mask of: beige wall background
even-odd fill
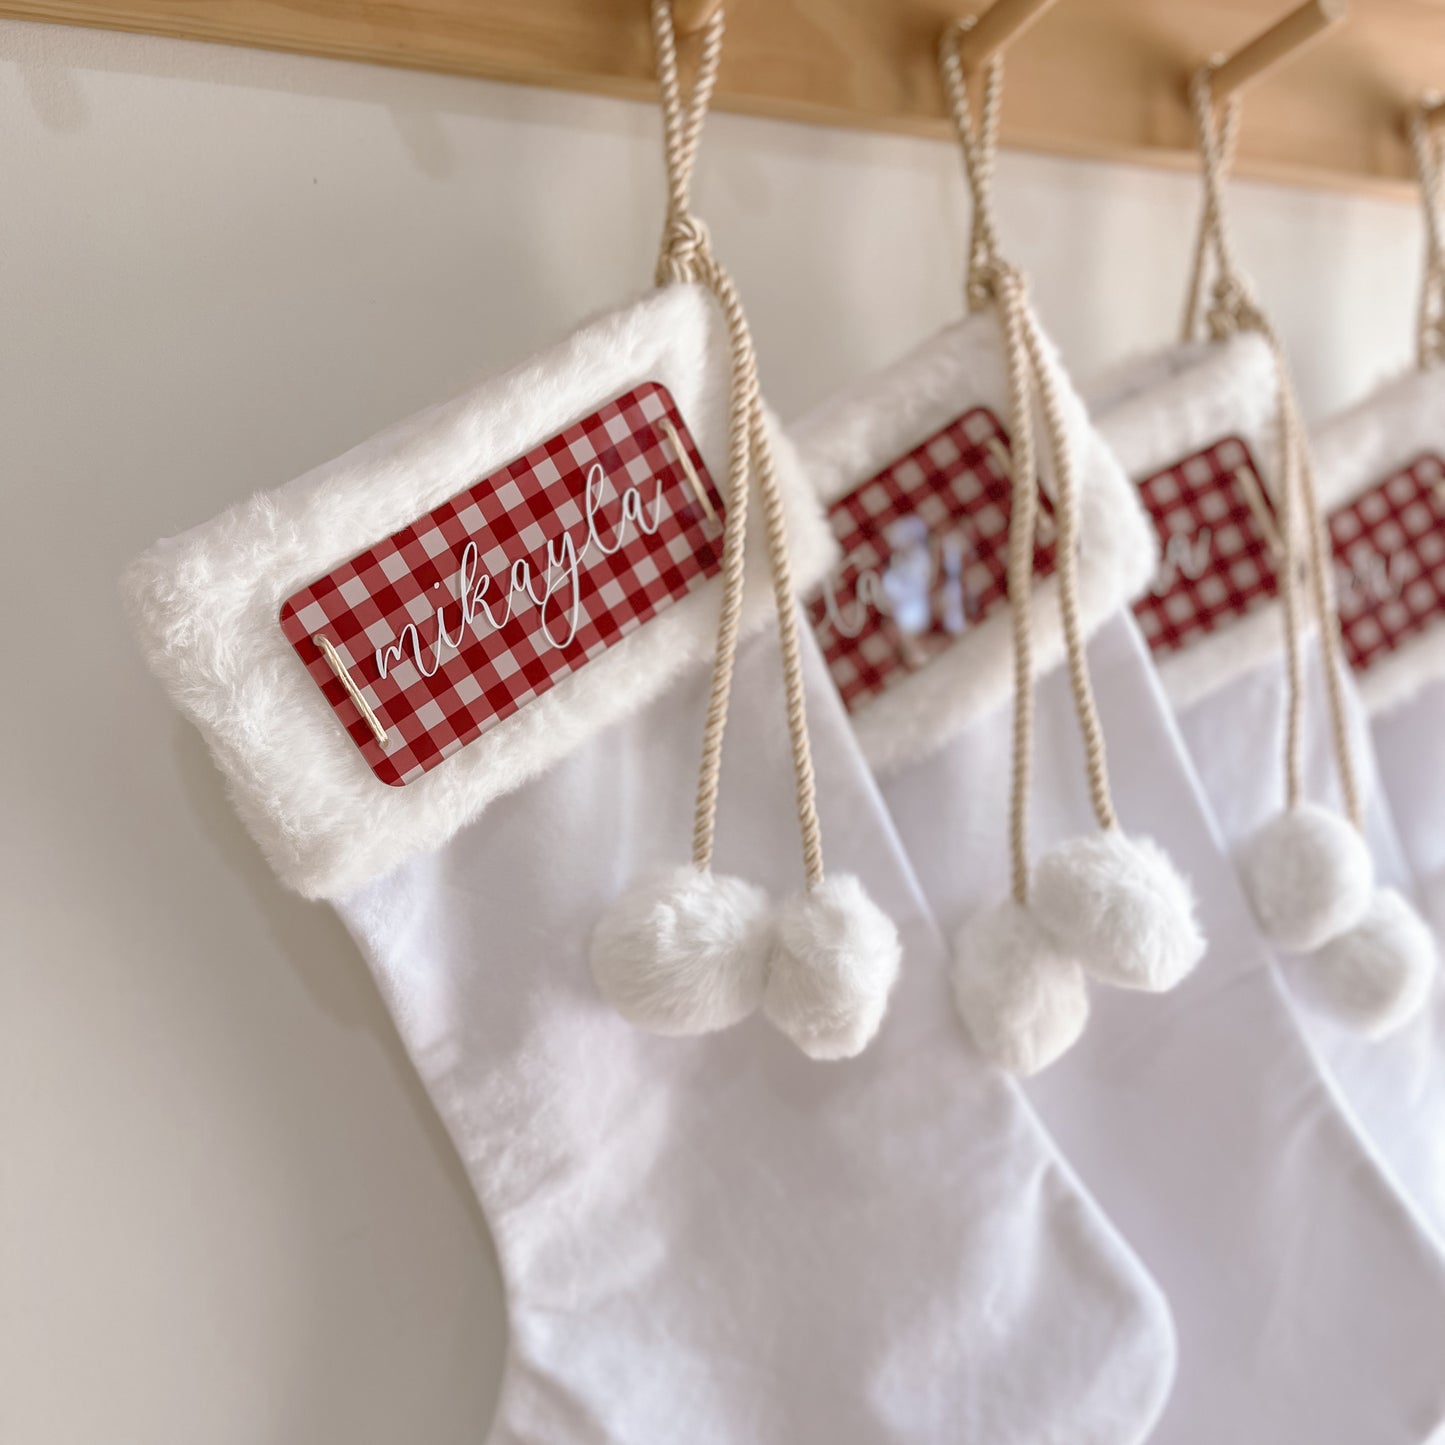
[[[25,1445],[472,1442],[484,1437],[506,1342],[505,1314],[484,1223],[355,951],[330,913],[282,893],[231,816],[199,739],[171,713],[142,669],[117,613],[115,579],[132,553],[257,488],[280,483],[485,369],[507,364],[648,282],[661,215],[657,116],[646,106],[276,55],[0,23],[0,425],[5,783],[0,798],[0,1439]],[[786,417],[887,360],[958,313],[964,208],[957,158],[949,145],[718,117],[704,147],[699,204],[749,300],[770,399]],[[1197,197],[1189,177],[1009,154],[1001,166],[1001,217],[1048,325],[1079,373],[1168,338],[1176,324]],[[1317,413],[1347,401],[1408,358],[1420,236],[1409,206],[1240,184],[1236,216],[1240,247],[1293,350],[1308,406]]]

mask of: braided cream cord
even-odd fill
[[[721,6],[703,33],[693,86],[684,97],[670,0],[653,0],[652,17],[663,117],[669,206],[657,272],[658,284],[693,282],[709,288],[725,317],[732,360],[728,496],[722,570],[722,598],[694,814],[693,863],[701,870],[709,869],[713,854],[722,752],[738,643],[744,585],[746,528],[751,478],[757,478],[777,615],[799,827],[806,876],[810,886],[822,882],[824,874],[815,780],[807,723],[796,602],[791,574],[785,512],[768,437],[751,334],[735,283],[713,255],[707,230],[691,211],[690,190],[697,151],[721,57],[725,15]]]
[[[1211,92],[1201,88],[1204,83],[1196,76],[1190,92],[1197,112],[1201,102],[1208,107],[1209,124],[1199,123],[1200,143],[1204,159],[1205,188],[1202,211],[1187,290],[1181,338],[1188,343],[1200,334],[1200,320],[1207,320],[1213,328],[1217,315],[1223,325],[1253,306],[1253,300],[1235,260],[1223,210],[1221,177],[1232,167],[1239,122],[1239,105],[1231,100],[1215,123]],[[1207,317],[1202,314],[1211,251],[1214,255],[1216,276],[1212,308]]]
[[[1421,190],[1425,221],[1425,255],[1417,325],[1417,357],[1420,368],[1425,369],[1445,361],[1445,169],[1442,165],[1438,144],[1432,134],[1422,106],[1412,115],[1409,130],[1414,159]]]
[[[1043,339],[1033,314],[1024,311],[1025,338],[1033,364],[1039,395],[1055,461],[1058,496],[1058,532],[1056,544],[1060,607],[1067,660],[1076,713],[1083,738],[1092,806],[1099,826],[1106,830],[1118,826],[1109,783],[1107,753],[1087,665],[1078,592],[1079,533],[1077,476],[1056,383],[1045,352]]]
[[[1211,86],[1211,66],[1197,72],[1191,87],[1203,161],[1205,198],[1185,319],[1185,340],[1197,334],[1208,255],[1213,254],[1215,279],[1206,319],[1209,335],[1217,340],[1247,329],[1264,336],[1273,358],[1278,383],[1281,484],[1278,489],[1279,530],[1284,550],[1277,567],[1285,624],[1288,683],[1285,750],[1286,802],[1292,809],[1302,801],[1303,661],[1298,583],[1302,572],[1308,578],[1312,605],[1320,633],[1333,747],[1346,814],[1358,827],[1362,813],[1344,695],[1342,644],[1334,593],[1330,545],[1318,496],[1307,436],[1286,356],[1278,335],[1259,306],[1236,261],[1230,241],[1222,191],[1238,126],[1238,100],[1228,102],[1221,117],[1216,113]]]
[[[1037,521],[1034,445],[1031,425],[1018,425],[1018,418],[1027,415],[1030,405],[1027,349],[1022,334],[1022,301],[1018,279],[1011,271],[1000,278],[999,301],[1008,365],[1011,412],[1013,416],[1012,498],[1007,575],[1014,653],[1014,697],[1010,815],[1012,890],[1019,904],[1026,904],[1028,893],[1028,801],[1030,793],[1034,699],[1032,671],[1031,594]]]
[[[996,59],[986,70],[981,119],[976,128],[970,113],[968,87],[958,49],[959,37],[970,22],[963,20],[946,32],[941,55],[942,71],[973,200],[967,290],[970,311],[994,305],[1000,316],[1008,374],[1012,431],[1012,504],[1007,575],[1014,655],[1014,690],[1010,824],[1012,891],[1019,904],[1027,903],[1029,874],[1028,822],[1034,706],[1031,596],[1038,509],[1034,409],[1036,400],[1042,411],[1057,484],[1059,604],[1072,693],[1085,748],[1091,801],[1099,827],[1108,830],[1118,826],[1109,785],[1106,747],[1089,676],[1078,599],[1078,496],[1074,459],[1053,374],[1040,331],[1030,309],[1024,275],[1000,256],[993,200],[993,184],[1002,88],[1002,63]]]

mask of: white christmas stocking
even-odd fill
[[[1314,441],[1321,491],[1330,519],[1344,649],[1370,722],[1370,738],[1359,742],[1373,796],[1371,841],[1378,873],[1403,883],[1407,870],[1437,941],[1445,936],[1445,370],[1437,366],[1399,380],[1318,430]],[[1351,1067],[1372,1084],[1371,1117],[1388,1156],[1445,1241],[1445,993],[1437,976],[1425,1006],[1397,1032]]]
[[[1445,178],[1441,164],[1441,143],[1423,113],[1413,118],[1411,130],[1423,204],[1426,240],[1417,332],[1417,368],[1316,430],[1314,442],[1321,493],[1330,515],[1345,653],[1371,720],[1382,783],[1402,846],[1438,938],[1445,934]]]
[[[810,493],[763,420],[742,310],[688,208],[686,180],[721,37],[720,19],[707,32],[693,101],[680,97],[667,0],[654,5],[673,186],[662,288],[530,362],[147,554],[128,581],[148,659],[207,738],[242,813],[285,883],[335,903],[360,944],[483,1203],[507,1284],[512,1343],[493,1442],[571,1445],[798,1445],[798,1441],[1114,1445],[1146,1438],[1172,1379],[1172,1333],[1162,1299],[1054,1151],[1020,1097],[956,1043],[943,947],[921,905],[809,638],[798,639],[789,581],[811,587],[833,553]],[[752,633],[778,600],[780,646]],[[767,545],[742,538],[751,499]],[[831,858],[854,871],[823,875],[823,835]]]
[[[1047,1125],[1165,1287],[1179,1332],[1180,1375],[1155,1441],[1422,1442],[1445,1411],[1437,1332],[1445,1326],[1445,1279],[1440,1260],[1335,1103],[1299,1034],[1202,804],[1136,629],[1117,608],[1153,571],[1152,543],[1136,501],[1042,342],[1018,358],[1012,274],[976,246],[971,291],[984,306],[886,372],[829,402],[791,430],[803,464],[824,495],[845,555],[809,605],[818,638],[930,907],[957,943],[956,984],[968,1036],[997,1061],[1026,1070],[1054,1061],[1025,1087]],[[1053,962],[1028,945],[1006,952],[981,986],[978,918],[994,918],[1019,869],[1005,827],[1019,769],[1018,727],[1029,689],[1007,711],[1020,609],[1005,605],[1004,533],[1017,540],[1033,489],[1027,457],[1041,419],[1049,425],[1044,485],[1053,509],[1026,628],[1040,680],[1033,710],[1035,784],[1029,821],[1040,861],[1071,840],[1097,836],[1099,775],[1114,761],[1111,804],[1128,836],[1152,838],[1191,879],[1210,944],[1201,964],[1165,996],[1107,986],[1093,966],[1069,967],[1081,930],[1057,926],[1058,898],[1037,913]],[[1117,871],[1099,867],[1060,895],[1111,920],[1117,956],[1140,956],[1139,917]],[[1069,533],[1078,526],[1077,618],[1081,632],[1097,632],[1084,665],[1059,618]],[[1097,717],[1080,729],[1079,672],[1098,687]],[[1032,372],[1043,417],[1032,416],[1009,378]],[[1024,912],[1038,908],[1043,861],[1026,877]],[[966,156],[977,180],[978,143],[961,120]],[[1178,935],[1154,946],[1157,956],[1178,956]],[[1064,992],[1059,977],[1092,982]]]
[[[1438,366],[1399,379],[1316,431],[1315,446],[1322,495],[1331,509],[1330,527],[1337,572],[1343,641],[1362,701],[1370,717],[1375,750],[1390,811],[1407,860],[1440,932],[1445,926],[1445,369]]]
[[[1215,249],[1219,274],[1209,318],[1218,340],[1183,344],[1116,376],[1095,394],[1100,427],[1142,492],[1166,550],[1153,590],[1135,608],[1219,827],[1245,875],[1261,926],[1287,958],[1284,973],[1309,1040],[1394,1177],[1445,1243],[1445,1080],[1440,1072],[1434,942],[1410,903],[1411,883],[1377,779],[1363,715],[1337,657],[1338,627],[1312,468],[1280,352],[1210,217],[1221,217],[1219,139],[1207,107],[1200,113],[1211,192],[1202,247]],[[1313,617],[1290,621],[1308,591]]]

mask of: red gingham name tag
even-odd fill
[[[1007,436],[990,410],[975,407],[830,506],[829,518],[843,553],[841,563],[806,602],[809,618],[846,708],[852,711],[922,667],[989,614],[1007,595],[1007,554],[1012,495]],[[1054,569],[1053,518],[1046,501],[1039,518],[1035,573],[1046,576]]]
[[[281,608],[281,629],[379,780],[396,787],[411,782],[512,714],[719,571],[723,502],[669,392],[648,382],[623,395],[290,597]],[[388,737],[383,746],[328,661],[317,639],[326,638]]]
[[[1241,439],[1230,436],[1141,482],[1140,495],[1159,535],[1161,565],[1152,589],[1137,602],[1134,609],[1145,638],[1155,651],[1173,652],[1266,604],[1277,592],[1277,580],[1269,540],[1257,510],[1273,519],[1270,503],[1247,446]]]
[[[1445,459],[1425,454],[1332,514],[1329,526],[1337,570],[1337,599],[1345,651],[1352,668],[1363,671],[1445,615]]]

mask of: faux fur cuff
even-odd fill
[[[998,322],[992,313],[981,313],[945,330],[887,370],[835,396],[791,428],[801,464],[827,503],[843,496],[976,405],[989,408],[1007,425],[1009,416],[1007,374]],[[883,776],[940,748],[974,717],[1006,700],[1012,686],[1012,655],[1007,608],[1000,608],[921,668],[858,708],[854,715],[857,734],[872,767]],[[1126,478],[1088,421],[1083,407],[1051,356],[1078,473],[1080,496],[1080,590],[1083,621],[1088,634],[1146,587],[1157,563],[1152,531]],[[1033,596],[1035,665],[1041,672],[1056,666],[1064,654],[1055,576],[1039,583]],[[1052,489],[1052,473],[1044,464],[1045,485]]]
[[[180,709],[203,731],[246,824],[285,883],[310,897],[343,895],[419,851],[437,848],[493,801],[560,760],[601,729],[649,701],[681,670],[712,655],[718,605],[717,580],[683,598],[416,781],[401,789],[377,781],[281,632],[277,614],[286,597],[626,390],[651,379],[669,388],[715,478],[726,478],[731,369],[723,320],[707,291],[674,285],[597,319],[531,361],[399,423],[278,490],[256,495],[203,526],[153,546],[128,571],[122,587],[148,661]],[[787,498],[795,573],[800,588],[820,581],[836,552],[830,533],[788,447],[774,427],[779,478]],[[750,539],[745,625],[753,628],[772,614],[760,525]]]
[[[1188,343],[1170,347],[1127,363],[1096,380],[1083,391],[1103,437],[1131,479],[1137,483],[1231,435],[1244,440],[1268,484],[1278,467],[1278,380],[1272,354],[1264,338],[1247,332],[1222,342]],[[1275,654],[1284,644],[1277,603],[1271,602],[1213,633],[1192,641],[1182,650],[1159,659],[1159,675],[1176,707],[1185,707]]]

